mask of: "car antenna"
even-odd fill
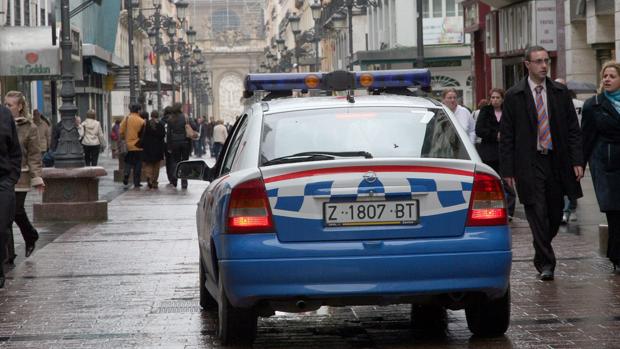
[[[352,90],[348,90],[346,98],[349,103],[355,103],[354,92],[354,90],[350,89]]]

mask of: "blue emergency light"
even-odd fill
[[[282,92],[296,90],[332,90],[365,89],[374,90],[417,87],[428,89],[431,83],[431,75],[429,69],[410,69],[404,70],[369,71],[353,72],[336,71],[332,73],[311,72],[307,73],[272,73],[248,74],[245,80],[245,86],[246,95],[252,95],[254,91]]]

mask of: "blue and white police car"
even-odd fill
[[[200,257],[200,306],[218,310],[219,336],[224,344],[254,341],[258,316],[273,316],[275,311],[306,312],[326,306],[410,304],[413,325],[446,327],[446,309],[465,309],[468,328],[477,335],[501,335],[509,328],[511,244],[502,185],[497,174],[482,161],[449,109],[429,98],[411,96],[411,88],[427,88],[431,82],[429,70],[404,70],[396,71],[270,74],[249,74],[245,82],[246,96],[270,93],[252,105],[238,118],[213,169],[202,160],[181,162],[176,171],[180,178],[210,181],[198,204],[197,223]],[[289,97],[294,90],[309,91],[349,91],[346,96]],[[355,95],[355,89],[365,89],[368,93]]]

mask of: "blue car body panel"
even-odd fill
[[[296,297],[321,298],[368,296],[392,297],[436,293],[475,291],[494,293],[506,289],[508,285],[512,255],[510,237],[506,226],[467,229],[463,237],[436,239],[407,239],[356,241],[286,243],[280,242],[274,234],[219,235],[215,242],[218,250],[223,252],[219,257],[219,267],[228,297],[234,306],[247,307],[262,299],[292,298]]]

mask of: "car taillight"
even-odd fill
[[[472,192],[471,194],[469,211],[468,215],[467,226],[484,226],[503,225],[507,224],[507,216],[503,188],[500,180],[490,174],[482,173],[475,173]]]
[[[264,183],[261,178],[256,178],[239,184],[232,189],[228,207],[227,232],[236,234],[253,233],[261,233],[272,232],[274,228],[272,216],[268,199]]]

